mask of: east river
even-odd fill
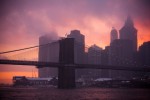
[[[43,87],[45,88],[26,87],[0,87],[0,100],[150,100],[150,89],[140,88],[90,88],[86,87],[86,88],[66,89],[59,89],[52,87],[47,87],[49,88]]]

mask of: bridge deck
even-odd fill
[[[46,62],[34,61],[30,61],[14,60],[8,60],[0,59],[0,64],[7,64],[16,65],[20,65],[35,66],[39,68],[42,67],[56,67],[54,68],[63,67],[61,66],[66,67],[73,67],[77,69],[106,69],[115,70],[119,70],[134,71],[139,71],[143,72],[142,71],[146,72],[150,72],[150,67],[139,67],[129,66],[131,67],[118,66],[102,65],[86,64],[65,64],[53,62]]]

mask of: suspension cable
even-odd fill
[[[31,47],[20,49],[8,51],[4,52],[0,52],[0,54],[10,53],[13,52],[20,51],[28,49],[35,48],[39,46],[34,46],[32,47]]]
[[[20,51],[28,49],[30,49],[38,47],[48,45],[52,43],[48,43],[46,44],[38,45],[30,47],[19,49],[13,50],[2,52],[0,52],[0,54],[4,54],[13,52]],[[57,42],[55,41],[56,42],[51,42],[53,43]]]

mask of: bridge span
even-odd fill
[[[17,65],[23,65],[32,66],[36,66],[37,68],[46,67],[52,67],[56,68],[63,67],[71,67],[77,69],[104,69],[119,70],[134,71],[149,72],[150,72],[150,67],[141,67],[127,66],[129,67],[119,66],[106,65],[90,64],[67,64],[63,63],[49,62],[34,61],[30,61],[16,60],[10,60],[0,59],[0,64],[4,64]]]
[[[38,67],[37,68],[50,67],[58,68],[58,88],[74,88],[75,86],[75,69],[100,69],[117,70],[132,71],[149,72],[150,72],[150,67],[146,66],[119,66],[111,65],[93,64],[76,64],[75,61],[75,55],[74,51],[75,46],[75,42],[73,38],[65,38],[67,39],[63,39],[59,41],[58,40],[59,46],[59,58],[58,62],[46,62],[38,61],[20,60],[14,60],[4,59],[0,59],[0,64],[20,65],[34,66]],[[25,50],[23,49],[18,49],[20,50],[16,50],[0,53],[0,54],[12,52],[16,51]],[[32,48],[38,47],[39,46],[35,46],[33,47],[29,47]],[[25,49],[29,49],[30,48],[25,48]]]

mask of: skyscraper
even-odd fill
[[[79,30],[72,30],[70,34],[66,36],[68,37],[66,38],[74,38],[75,40],[74,54],[75,60],[74,58],[75,61],[74,62],[79,64],[83,64],[84,62],[84,58],[85,52],[84,54],[85,48],[84,50],[85,46],[85,36],[81,34]]]
[[[115,40],[110,44],[109,57],[109,63],[110,65],[123,66],[129,66],[133,63],[131,63],[133,59],[132,53],[133,55],[132,46],[132,45],[130,41],[129,40],[125,40],[124,38],[124,40],[118,39],[116,40]]]
[[[39,40],[39,45],[43,45],[42,46],[39,47],[39,61],[48,62],[58,62],[59,60],[59,42],[55,42],[53,41],[57,41],[49,35],[44,35],[40,37]],[[50,77],[57,76],[58,74],[58,70],[56,68],[42,67],[44,68],[40,68],[38,69],[39,77]],[[43,44],[48,44],[46,45]]]
[[[113,26],[112,29],[110,33],[111,37],[110,35],[111,39],[110,37],[110,42],[111,44],[114,40],[118,39],[118,32],[117,31]]]
[[[150,66],[150,41],[146,42],[144,42],[139,48],[138,54],[139,56],[139,61],[142,66]]]
[[[74,63],[78,64],[82,64],[85,63],[85,48],[84,50],[85,46],[85,36],[81,34],[79,30],[72,30],[70,34],[66,36],[68,37],[66,38],[74,38],[75,42],[74,43]],[[79,69],[77,69],[76,72],[76,79],[82,77],[80,76],[84,75],[84,71]]]
[[[104,65],[109,65],[109,56],[110,46],[106,46],[104,50],[102,50],[101,55],[101,64]],[[112,77],[110,75],[111,70],[103,69],[102,70],[101,75],[102,73],[101,77],[108,78]]]
[[[90,48],[89,46],[88,53],[88,63],[91,64],[101,64],[101,56],[102,48],[101,48],[94,44],[94,46],[93,44]]]
[[[132,47],[131,40],[123,39],[116,39],[118,40],[114,40],[110,45],[109,56],[109,64],[114,66],[118,66],[127,67],[132,66],[133,62],[133,52]],[[113,78],[130,78],[132,77],[132,73],[127,71],[115,71],[117,70],[113,71],[114,70],[110,71],[111,75],[109,75]]]
[[[137,50],[137,30],[134,26],[133,20],[132,20],[130,16],[128,16],[123,27],[121,28],[119,32],[120,34],[120,39],[124,39],[131,40],[132,48],[132,49],[135,53]]]
[[[101,58],[102,48],[97,46],[98,45],[93,44],[95,45],[92,45],[92,46],[88,48],[88,55],[87,53],[88,57],[88,62],[86,63],[91,64],[98,64],[96,65],[101,64]],[[101,73],[102,70],[98,69],[100,70],[94,69],[88,69],[87,72],[88,70],[88,74],[85,75],[89,75],[90,78],[98,78],[102,76]]]

